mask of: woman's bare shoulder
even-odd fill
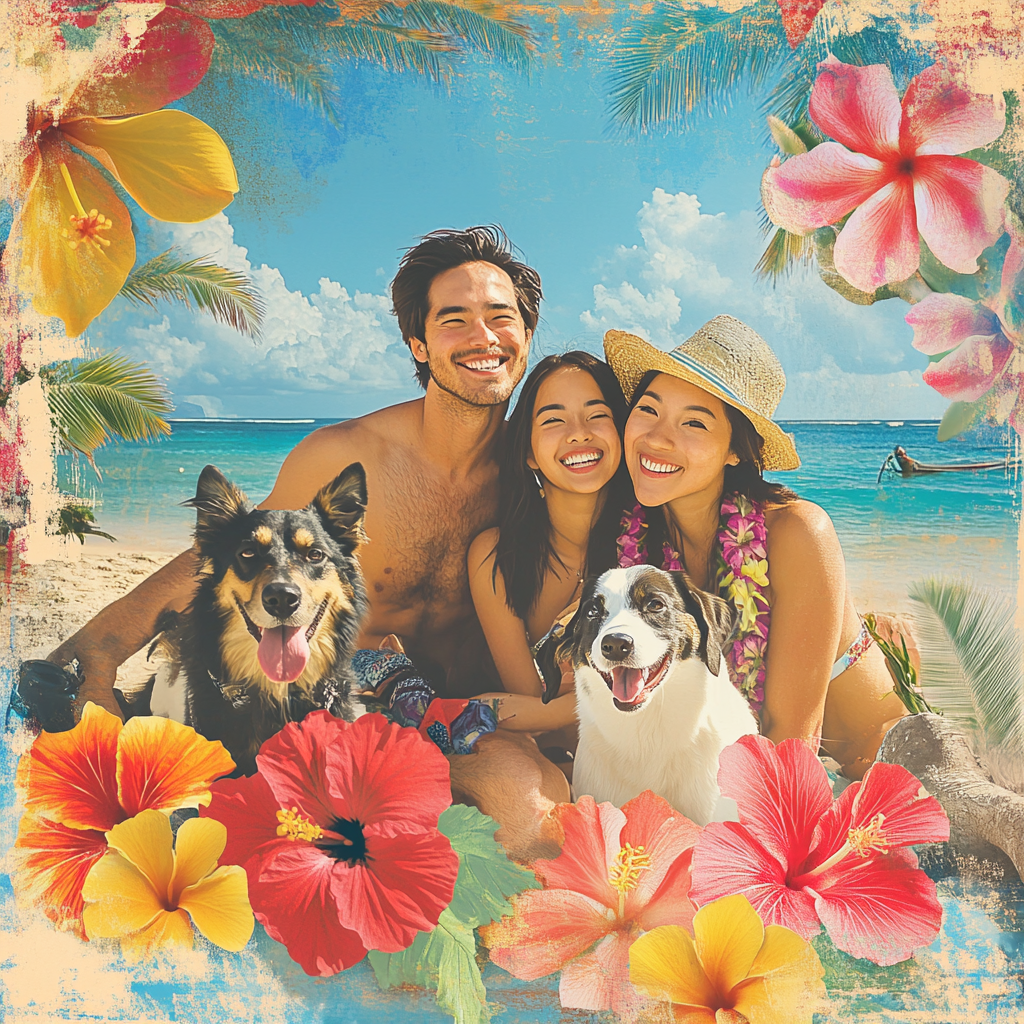
[[[802,562],[816,558],[841,556],[841,548],[833,523],[824,509],[810,501],[800,499],[767,511],[765,515],[770,553],[790,561]]]
[[[472,573],[489,564],[493,561],[495,550],[500,534],[498,527],[493,527],[483,531],[476,536],[470,544],[468,551],[467,561],[470,572]]]

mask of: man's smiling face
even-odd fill
[[[429,365],[431,378],[438,387],[472,405],[491,406],[506,402],[525,373],[531,336],[520,313],[511,277],[497,266],[484,262],[470,262],[445,271],[434,278],[429,291],[429,308],[425,329],[426,340],[410,339],[414,358]]]

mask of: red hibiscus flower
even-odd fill
[[[618,809],[609,803],[596,804],[591,796],[582,796],[577,804],[560,805],[555,811],[566,838],[560,855],[552,860],[540,860],[531,865],[544,889],[529,890],[513,898],[515,914],[481,931],[492,961],[520,979],[533,980],[561,970],[560,995],[562,1006],[629,1013],[645,1000],[630,985],[628,966],[630,944],[642,933],[664,924],[689,926],[696,910],[688,897],[690,856],[701,829],[648,790]]]
[[[349,723],[318,710],[266,741],[257,757],[256,776],[221,781],[212,787],[212,802],[202,813],[223,822],[229,833],[221,864],[241,864],[247,872],[252,909],[271,937],[283,943],[307,974],[329,976],[358,963],[370,949],[393,953],[409,947],[418,932],[432,929],[452,899],[459,858],[436,826],[441,812],[451,804],[448,761],[434,744],[374,713]]]
[[[967,275],[977,271],[977,257],[1003,233],[1003,206],[1010,185],[996,170],[956,155],[991,143],[1005,131],[1005,108],[1003,100],[974,94],[953,82],[939,65],[932,65],[912,80],[901,103],[886,65],[851,66],[832,58],[822,63],[811,93],[809,112],[817,127],[834,139],[767,169],[761,186],[765,208],[774,223],[799,235],[836,222],[854,210],[837,237],[834,253],[836,271],[863,292],[909,278],[919,267],[919,234],[945,266]]]
[[[728,894],[746,895],[765,923],[784,925],[808,940],[824,925],[836,947],[884,966],[900,962],[936,939],[942,914],[933,883],[919,868],[910,844],[949,839],[949,822],[938,801],[924,793],[917,778],[900,766],[875,762],[860,782],[852,783],[834,802],[825,768],[802,740],[788,739],[776,746],[763,736],[746,736],[721,752],[719,782],[722,793],[736,800],[741,821],[708,824],[693,854],[691,898],[701,906]]]

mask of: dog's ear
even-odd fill
[[[566,624],[556,623],[548,633],[534,648],[534,660],[542,679],[542,702],[546,704],[558,696],[562,674],[561,663],[571,656],[571,648],[576,639],[578,628],[583,619],[582,611],[589,595],[586,583],[576,611]]]
[[[213,465],[206,465],[199,478],[195,497],[182,503],[198,510],[195,536],[199,552],[205,556],[215,547],[222,531],[237,517],[251,512],[251,506],[245,494],[233,484]]]
[[[700,641],[697,652],[698,656],[712,674],[717,676],[720,670],[723,648],[735,629],[736,617],[733,607],[725,600],[696,588],[685,572],[678,569],[670,574],[689,614],[696,620],[700,634]]]
[[[367,499],[366,477],[361,463],[353,463],[347,467],[330,483],[321,488],[309,507],[319,514],[331,536],[350,554],[360,545],[368,541],[363,528]]]

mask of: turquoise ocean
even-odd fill
[[[962,575],[1007,592],[1016,592],[1018,575],[1017,541],[1021,486],[1019,472],[1000,470],[903,478],[887,472],[878,484],[878,468],[897,443],[921,463],[955,463],[1003,459],[1013,451],[1007,431],[984,427],[952,441],[938,443],[935,421],[881,421],[843,422],[793,421],[782,425],[793,434],[803,463],[799,471],[773,475],[825,509],[833,519],[846,554],[849,578],[859,604],[865,609],[892,610],[904,605],[907,581],[932,574]],[[102,480],[83,462],[62,456],[57,473],[62,488],[94,501],[99,527],[116,536],[121,547],[152,551],[178,551],[188,545],[195,513],[180,504],[193,494],[202,467],[214,464],[257,502],[269,494],[283,459],[296,443],[329,420],[206,420],[173,420],[171,435],[153,443],[112,444],[95,453]],[[89,539],[88,549],[100,552],[109,542]]]

